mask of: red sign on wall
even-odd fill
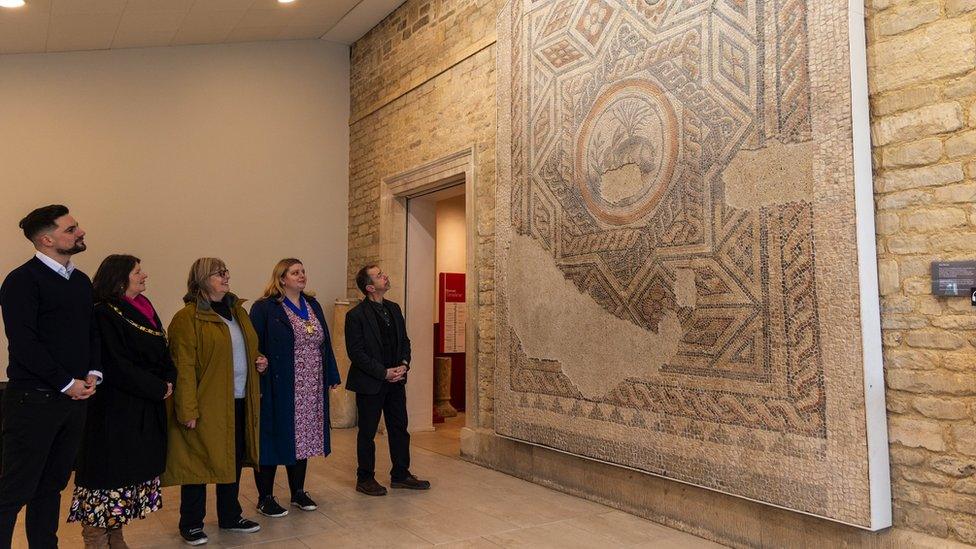
[[[436,353],[465,353],[465,332],[466,314],[465,291],[465,273],[439,273],[438,279],[439,293],[438,307],[441,329]]]

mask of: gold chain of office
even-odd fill
[[[111,309],[113,310],[128,323],[137,329],[143,332],[156,336],[165,338],[166,336],[165,331],[159,331],[151,329],[141,325],[126,317],[123,313],[119,308],[112,304],[108,304]]]

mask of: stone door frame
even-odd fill
[[[478,339],[478,254],[476,197],[477,193],[476,147],[472,145],[461,150],[383,179],[380,188],[380,261],[384,269],[394,282],[400,282],[400,286],[394,285],[389,292],[391,299],[405,304],[405,285],[407,246],[407,203],[409,199],[463,183],[465,195],[466,253],[466,282],[465,286],[467,317],[465,339],[465,378],[466,428],[477,428],[479,413],[477,383]]]

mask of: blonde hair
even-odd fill
[[[269,281],[264,290],[262,298],[273,299],[280,301],[284,298],[284,289],[281,280],[290,268],[294,265],[304,263],[296,258],[286,258],[279,261],[275,266],[273,270]],[[315,293],[307,290],[301,292],[310,297],[314,297]]]
[[[183,300],[210,301],[209,292],[211,289],[208,283],[209,277],[226,268],[226,264],[220,258],[204,257],[194,261],[190,268],[187,281],[187,294]]]

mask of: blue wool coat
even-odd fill
[[[268,372],[261,377],[260,456],[259,461],[261,465],[290,465],[296,463],[295,432],[295,393],[294,334],[290,323],[281,303],[274,299],[265,298],[255,302],[250,311],[250,316],[259,340],[259,350],[269,361]],[[321,347],[324,400],[324,419],[323,430],[325,455],[330,454],[329,386],[340,384],[340,377],[332,348],[330,336],[321,305],[312,297],[304,296],[310,309],[322,325],[325,337]]]

